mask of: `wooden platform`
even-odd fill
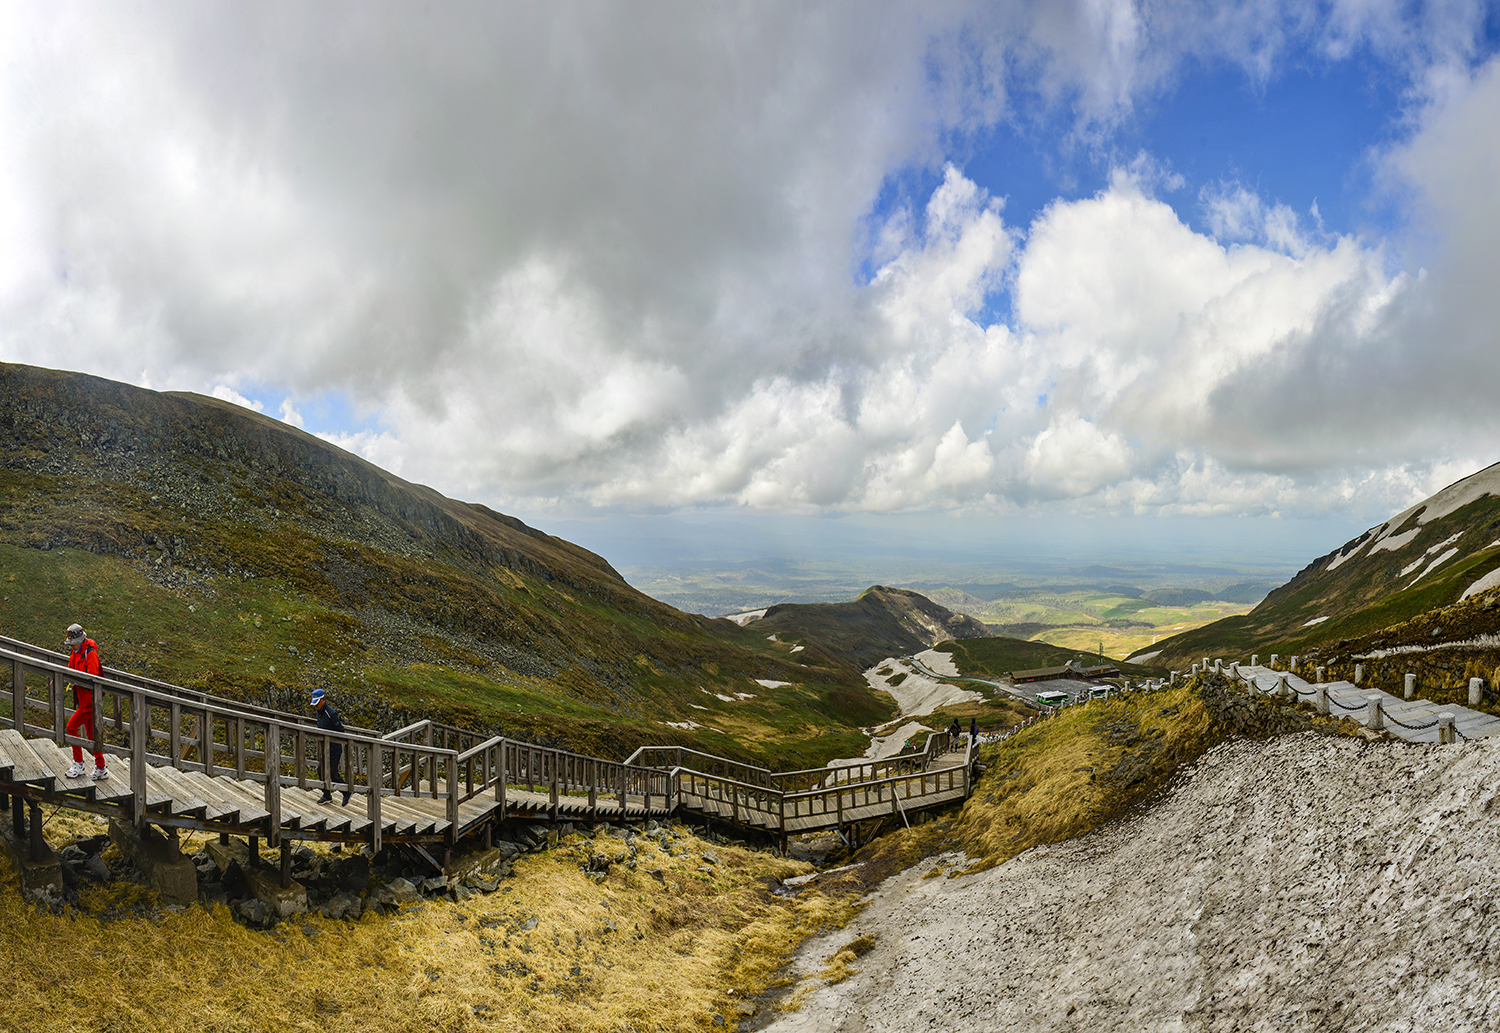
[[[0,795],[10,796],[18,836],[25,806],[56,804],[160,827],[232,831],[284,844],[299,839],[367,842],[376,848],[391,841],[452,845],[498,821],[519,816],[550,820],[614,821],[681,816],[714,820],[780,837],[877,818],[894,817],[963,800],[970,790],[970,744],[933,732],[922,751],[837,768],[780,773],[678,748],[647,747],[620,763],[422,721],[382,736],[367,730],[335,734],[309,725],[305,715],[282,714],[109,670],[92,677],[68,670],[62,655],[0,636],[0,685]],[[65,734],[68,680],[87,681],[94,694],[108,778],[67,778],[74,742]],[[320,778],[335,746],[344,752],[343,785]]]

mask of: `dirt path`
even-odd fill
[[[1379,744],[1304,735],[1265,741],[1236,741],[1215,749],[1155,808],[1132,821],[1079,840],[1033,850],[979,876],[922,878],[935,866],[962,864],[956,855],[931,860],[885,882],[850,927],[806,943],[796,965],[809,979],[801,1008],[764,1027],[769,1031],[942,1031],[980,1033],[1007,1029],[1084,1031],[1417,1030],[1440,1033],[1500,1028],[1500,928],[1492,913],[1500,908],[1500,742],[1449,746]],[[866,933],[876,942],[846,982],[825,986],[814,974],[839,947]]]

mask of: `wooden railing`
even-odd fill
[[[273,845],[279,840],[282,787],[292,785],[364,796],[376,850],[382,835],[381,796],[402,794],[402,758],[439,775],[426,788],[434,798],[447,797],[450,823],[457,817],[457,752],[419,744],[394,743],[364,734],[330,732],[292,720],[293,716],[223,701],[206,702],[183,693],[121,682],[110,675],[90,675],[44,659],[2,648],[0,663],[10,668],[10,681],[0,700],[7,724],[27,735],[50,738],[61,746],[74,746],[127,758],[133,799],[132,817],[138,826],[146,821],[147,766],[151,764],[214,776],[223,775],[262,785],[268,837]],[[92,740],[66,734],[68,684],[84,685],[93,692],[94,732]],[[329,765],[330,747],[342,745],[345,781],[334,783]],[[417,794],[421,787],[414,786],[405,792]]]
[[[234,700],[175,685],[111,667],[101,666],[101,675],[121,685],[140,687],[186,700],[229,708],[265,719],[275,719],[286,725],[316,726],[315,715],[286,712],[244,701]],[[0,635],[0,651],[19,654],[25,657],[66,667],[68,663],[68,655]],[[379,736],[376,730],[346,724],[347,731],[362,735]]]
[[[0,670],[9,669],[9,690],[0,694],[0,722],[31,736],[123,757],[128,763],[135,823],[147,821],[147,765],[226,776],[261,785],[267,835],[273,846],[281,840],[281,789],[290,786],[363,796],[373,847],[379,850],[383,833],[382,798],[408,796],[445,800],[449,844],[460,832],[460,805],[492,793],[495,806],[470,812],[470,825],[507,812],[508,797],[525,792],[532,807],[543,792],[553,819],[563,798],[585,799],[591,816],[601,803],[618,806],[622,818],[629,802],[671,813],[689,799],[706,813],[785,835],[788,820],[841,818],[844,812],[890,801],[892,812],[961,786],[967,795],[972,742],[959,765],[931,766],[956,746],[946,732],[931,733],[922,749],[885,759],[792,772],[778,772],[679,747],[644,747],[620,763],[423,720],[385,735],[347,726],[340,734],[318,728],[312,718],[232,701],[108,669],[95,676],[69,669],[60,654],[0,637]],[[66,734],[69,683],[87,686],[94,694],[94,732],[92,740]],[[332,746],[343,747],[345,780],[334,783],[329,763]]]

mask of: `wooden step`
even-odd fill
[[[43,765],[32,750],[24,736],[14,729],[0,729],[0,752],[4,752],[12,769],[8,781],[17,785],[35,785],[49,792],[53,789],[56,779],[54,773]]]

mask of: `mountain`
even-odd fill
[[[1478,605],[1500,586],[1500,464],[1495,464],[1451,485],[1311,563],[1286,584],[1270,592],[1249,614],[1231,617],[1157,643],[1155,664],[1180,668],[1204,656],[1238,656],[1249,652],[1303,654],[1361,640],[1391,638],[1386,630],[1457,605],[1464,614],[1489,613]],[[1454,617],[1428,637],[1428,645],[1495,630],[1487,617]]]
[[[803,645],[814,657],[835,659],[859,672],[888,656],[916,653],[944,640],[979,638],[993,634],[988,627],[976,619],[953,612],[914,591],[875,585],[865,591],[854,601],[837,603],[785,604],[770,607],[762,618],[747,625],[747,630],[788,643]]]
[[[0,363],[0,633],[44,644],[60,642],[61,630],[77,619],[98,639],[105,663],[226,695],[301,707],[310,688],[322,684],[343,701],[345,715],[375,727],[398,727],[407,716],[430,717],[605,754],[660,740],[767,758],[765,748],[802,762],[865,745],[857,730],[887,708],[841,662],[812,660],[727,622],[683,613],[632,588],[604,558],[510,517],[409,482],[310,434],[224,401],[191,394],[154,392],[85,375]]]

